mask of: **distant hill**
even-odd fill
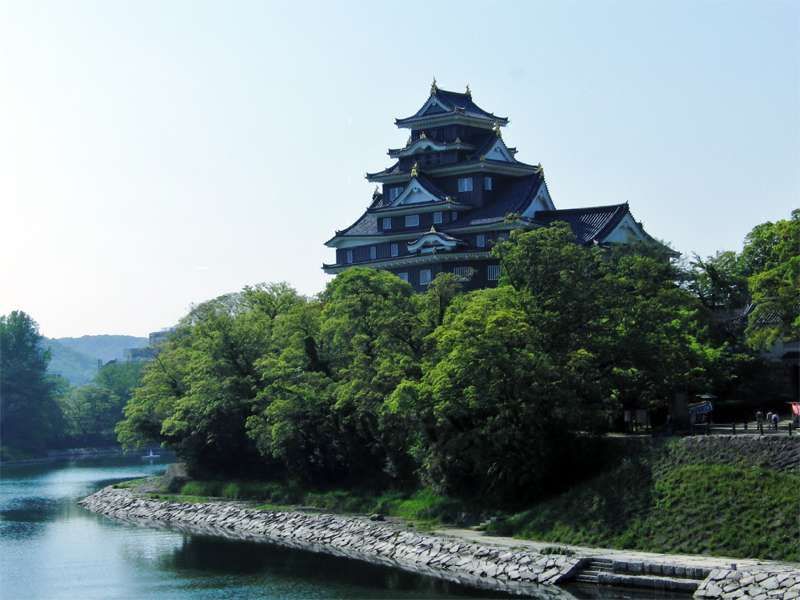
[[[124,335],[87,335],[75,338],[67,337],[55,339],[61,344],[87,356],[107,362],[115,359],[120,360],[124,358],[124,350],[131,348],[140,348],[148,345],[148,339],[144,337],[139,337]]]
[[[44,345],[51,350],[51,361],[48,368],[48,372],[63,376],[73,385],[83,385],[90,382],[94,377],[98,369],[98,359],[104,363],[113,360],[120,360],[124,358],[124,350],[131,348],[140,348],[148,345],[147,338],[123,335],[89,335],[76,338],[44,338]]]
[[[51,358],[48,368],[48,373],[60,375],[67,379],[71,384],[76,386],[88,383],[94,378],[98,368],[97,359],[77,351],[61,343],[57,340],[44,338],[43,345],[50,350]]]

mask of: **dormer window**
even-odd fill
[[[391,243],[390,246],[390,255],[393,257],[397,257],[399,254],[399,247],[397,243]]]
[[[391,230],[392,228],[392,218],[390,217],[384,217],[382,220],[382,226],[383,230]]]
[[[435,224],[439,224],[443,223],[443,214],[441,211],[437,211],[433,213],[433,223]]]
[[[473,191],[473,179],[470,177],[458,178],[458,192],[469,192]]]
[[[488,176],[487,176],[485,177],[484,178],[484,190],[487,191],[492,191],[493,187],[493,181],[492,177]]]
[[[405,215],[405,227],[409,228],[412,227],[419,227],[419,214],[413,214],[411,215]]]
[[[476,246],[480,248],[482,248],[486,247],[486,238],[485,234],[478,234],[476,237]]]
[[[389,197],[390,201],[394,201],[395,200],[399,197],[402,192],[403,188],[401,187],[393,187],[395,188],[390,188],[389,193]]]

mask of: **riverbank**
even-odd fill
[[[364,517],[302,512],[256,510],[239,502],[183,503],[140,496],[130,490],[107,487],[84,499],[80,504],[90,511],[148,526],[171,527],[232,538],[260,541],[385,565],[465,585],[517,594],[570,598],[559,586],[572,581],[590,581],[580,576],[590,574],[599,583],[648,586],[694,592],[697,597],[726,599],[735,597],[792,599],[800,596],[800,569],[797,565],[755,561],[739,561],[735,571],[727,560],[695,557],[688,561],[676,556],[613,552],[608,556],[601,551],[535,546],[516,540],[505,540],[486,537],[468,538],[456,531],[423,534],[396,523],[377,522]]]

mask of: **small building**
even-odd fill
[[[408,282],[418,291],[423,291],[439,272],[454,273],[464,281],[466,290],[497,285],[501,266],[491,255],[491,248],[497,241],[507,238],[511,230],[541,227],[559,221],[568,222],[580,244],[605,244],[652,240],[632,215],[627,203],[585,208],[557,209],[550,195],[542,167],[517,160],[517,149],[506,145],[501,131],[510,121],[483,109],[476,104],[468,87],[463,93],[440,89],[434,80],[427,99],[413,115],[395,120],[395,125],[410,132],[406,146],[388,150],[388,155],[396,161],[386,169],[366,175],[367,180],[378,184],[366,211],[348,227],[339,231],[325,244],[336,251],[335,262],[322,265],[325,273],[336,274],[355,265],[389,270]]]

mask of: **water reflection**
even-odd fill
[[[379,566],[261,544],[130,525],[89,513],[76,505],[76,500],[109,483],[160,472],[165,466],[134,459],[107,459],[3,469],[0,489],[0,594],[3,598],[92,599],[164,598],[176,600],[234,598],[407,598],[501,597]]]

